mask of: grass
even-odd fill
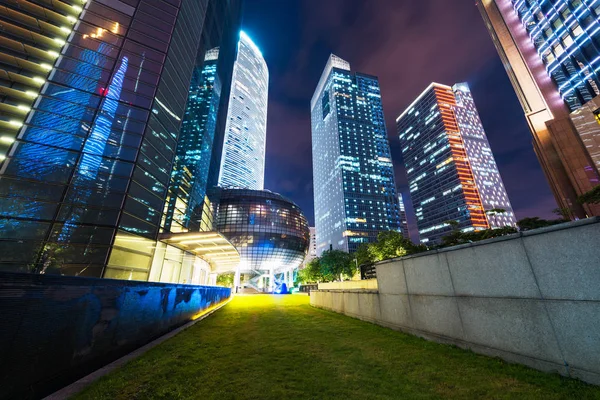
[[[256,295],[237,297],[224,308],[97,382],[74,398],[81,399],[401,399],[470,399],[475,398],[500,399],[600,399],[600,388],[577,381],[515,365],[450,346],[434,343],[344,316],[310,307],[307,296],[278,296]]]

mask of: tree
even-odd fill
[[[518,227],[521,231],[525,231],[550,226],[566,222],[566,221],[562,219],[554,220],[545,220],[538,217],[531,217],[529,218],[525,218],[517,222]]]
[[[217,277],[217,284],[222,286],[229,287],[233,287],[235,274],[233,273],[224,273],[226,274],[222,274]]]
[[[600,185],[598,185],[591,190],[578,197],[578,202],[582,204],[600,204]]]
[[[299,271],[299,278],[302,283],[316,283],[320,282],[325,281],[322,271],[321,267],[320,258],[316,257],[309,262],[305,268]]]
[[[322,255],[320,259],[321,272],[323,276],[324,280],[342,280],[343,277],[350,278],[355,274],[357,270],[354,256],[341,250],[327,250]]]
[[[366,243],[362,243],[357,249],[354,254],[354,256],[356,260],[356,262],[359,266],[372,264],[376,261],[371,254],[369,250],[370,245]]]
[[[563,207],[552,210],[552,212],[565,220],[571,220],[573,215],[573,211],[572,208],[568,207]]]
[[[492,215],[507,213],[506,212],[506,210],[501,208],[493,208],[484,212],[487,214]]]
[[[373,261],[379,261],[403,256],[407,254],[409,250],[407,249],[414,245],[400,233],[396,231],[386,231],[378,233],[377,242],[370,244],[368,248],[368,251]]]

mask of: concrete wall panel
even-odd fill
[[[536,300],[477,298],[464,298],[458,298],[459,307],[464,327],[466,341],[484,345],[518,354],[553,362],[562,363],[561,352],[546,311],[543,302]]]
[[[406,284],[404,272],[403,262],[401,259],[393,262],[387,262],[376,266],[378,285],[378,292],[384,294],[407,294]]]
[[[404,267],[407,287],[410,294],[437,295],[445,296],[454,294],[452,283],[445,254],[438,253],[426,256],[408,259],[404,261]]]
[[[523,237],[523,242],[536,277],[543,297],[549,299],[600,300],[600,223],[599,223],[552,231],[538,235],[527,235]]]
[[[505,240],[481,246],[473,246],[458,250],[444,253],[447,257],[457,295],[470,296],[539,298],[539,292],[531,269],[527,261],[527,256],[520,240]]]
[[[356,304],[352,301],[352,315],[390,327],[396,328],[444,343],[452,343],[483,354],[500,357],[511,362],[517,362],[546,371],[554,371],[600,385],[600,218],[597,217],[520,234],[384,262],[377,265],[378,293],[352,292],[354,296],[348,296],[343,291],[315,292],[311,293],[311,304],[344,313],[344,299],[358,299],[359,316],[355,313]]]

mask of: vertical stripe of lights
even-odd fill
[[[456,99],[452,90],[436,86],[435,85],[434,90],[441,115],[450,144],[452,156],[463,191],[473,227],[488,229],[490,228],[484,209],[466,153],[465,148],[455,116],[453,109],[456,105]]]

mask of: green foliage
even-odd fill
[[[475,242],[501,236],[513,234],[518,232],[516,228],[509,226],[505,226],[505,227],[494,229],[481,230],[468,232],[461,232],[460,230],[456,229],[442,239],[442,247],[452,246],[462,244]]]
[[[320,259],[317,257],[310,261],[304,269],[298,271],[297,282],[301,284],[316,283],[325,281],[324,277],[322,273],[321,268]]]
[[[374,261],[380,261],[403,256],[408,254],[408,249],[413,246],[412,242],[404,237],[401,233],[394,231],[386,231],[378,233],[377,242],[370,244],[368,248],[369,253]]]
[[[501,208],[495,208],[488,210],[484,213],[491,215],[502,214],[506,213],[506,210]]]
[[[425,251],[429,250],[426,246],[413,244],[410,240],[403,237],[400,232],[392,231],[388,231],[379,233],[377,242],[369,244],[363,244],[359,246],[355,253],[350,254],[340,250],[329,250],[324,252],[320,258],[315,258],[309,263],[305,269],[299,271],[298,278],[298,282],[303,284],[307,283],[328,282],[344,279],[351,279],[358,271],[356,266],[367,265],[379,261]]]
[[[555,220],[545,220],[538,217],[533,217],[529,218],[525,218],[516,222],[522,232],[524,231],[541,228],[558,224],[568,222],[568,220],[561,219]]]
[[[573,212],[572,208],[566,207],[562,207],[564,208],[557,208],[553,210],[552,211],[552,212],[565,220],[569,220],[573,219]]]
[[[354,256],[341,250],[328,250],[322,253],[320,260],[321,270],[324,281],[340,280],[344,277],[349,279],[349,278],[353,277],[356,272],[356,262]]]
[[[598,185],[588,192],[582,195],[578,198],[578,202],[582,204],[600,204],[600,185]]]
[[[234,273],[225,273],[227,274],[222,274],[217,277],[217,284],[221,286],[229,287],[233,287],[234,283],[235,275]]]
[[[366,243],[362,243],[357,249],[354,254],[356,261],[359,266],[371,264],[375,262],[375,260],[372,256],[370,251],[369,250],[370,245]]]

